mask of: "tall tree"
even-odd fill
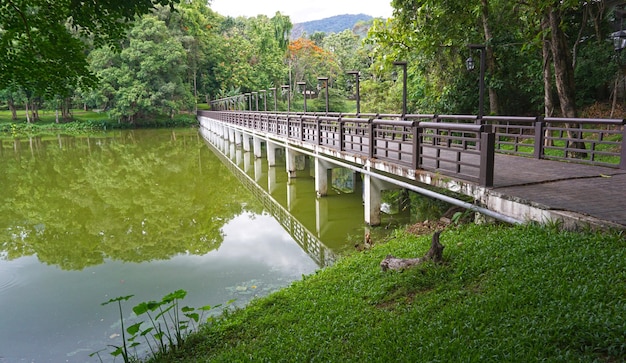
[[[28,95],[67,95],[72,88],[81,85],[86,86],[94,84],[95,79],[89,71],[85,53],[90,44],[114,44],[121,39],[136,15],[147,13],[158,4],[171,6],[180,0],[105,0],[99,1],[65,0],[56,1],[44,0],[5,0],[0,3],[0,89],[11,87],[20,87],[26,91]]]
[[[172,116],[181,109],[188,108],[193,101],[189,84],[185,82],[187,78],[187,53],[181,43],[172,37],[164,21],[156,15],[144,15],[130,32],[128,41],[122,46],[121,52],[115,54],[109,46],[92,52],[92,66],[102,81],[102,88],[111,106],[112,115],[133,123],[136,119],[157,114]]]

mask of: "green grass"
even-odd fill
[[[308,361],[359,362],[381,361],[388,362],[614,362],[626,360],[626,241],[620,233],[560,232],[553,228],[486,226],[465,226],[443,232],[441,240],[445,247],[443,265],[426,264],[401,272],[382,273],[378,264],[389,253],[402,257],[423,256],[430,244],[430,236],[416,237],[400,232],[388,243],[375,246],[372,250],[344,258],[336,264],[267,297],[256,300],[244,309],[229,312],[188,339],[183,347],[155,362],[229,362],[233,361],[300,362]]]
[[[553,157],[560,158],[564,158],[565,141],[561,140],[555,140],[553,146],[547,147],[544,148],[544,155],[548,158]],[[533,155],[534,151],[533,139],[526,139],[523,143],[518,146],[517,152],[531,156]],[[620,156],[610,155],[596,155],[594,161],[610,164],[619,164],[620,160]],[[595,147],[595,152],[600,152],[619,153],[619,147],[605,143],[597,143]],[[604,141],[615,142],[621,142],[623,137],[619,134],[613,134],[604,138]],[[514,145],[502,144],[496,151],[500,150],[507,151],[514,151]],[[590,150],[592,141],[585,142],[587,150]],[[591,160],[591,154],[589,153],[586,157],[580,160]],[[588,137],[591,138],[596,135],[592,135]]]

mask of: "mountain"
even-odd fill
[[[316,32],[333,33],[338,33],[346,29],[351,30],[358,22],[362,21],[366,22],[371,21],[374,17],[364,14],[344,14],[323,19],[294,24],[291,33],[291,39],[296,39],[301,37],[305,33],[309,36]]]

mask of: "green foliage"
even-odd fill
[[[214,70],[214,76],[219,87],[213,94],[217,94],[220,90],[235,89],[239,88],[244,92],[257,91],[261,89],[267,89],[282,84],[288,72],[284,59],[288,41],[288,34],[291,28],[291,23],[289,18],[277,12],[274,17],[270,18],[261,15],[254,18],[228,18],[223,21],[220,28],[221,40],[212,51],[212,55],[216,63]]]
[[[336,264],[265,298],[254,301],[246,308],[232,313],[188,338],[184,348],[159,361],[193,362],[198,361],[380,361],[470,361],[493,362],[511,361],[530,362],[548,361],[557,362],[620,361],[626,359],[626,349],[623,339],[626,304],[622,282],[626,276],[626,241],[621,233],[569,232],[529,225],[514,227],[492,226],[467,226],[447,229],[441,234],[445,263],[440,265],[428,263],[401,272],[381,273],[379,263],[388,254],[403,257],[423,256],[430,244],[430,236],[416,237],[398,230],[390,243],[376,245],[366,252],[343,259]]]
[[[102,96],[110,106],[110,113],[112,117],[132,122],[149,115],[167,115],[172,116],[182,109],[190,108],[193,103],[192,95],[184,81],[187,70],[186,53],[181,43],[171,40],[165,22],[156,16],[144,16],[130,32],[129,40],[120,53],[116,53],[110,48],[104,48],[92,52],[92,62],[95,72],[102,81],[102,86],[105,91]]]
[[[171,6],[178,0],[143,0],[130,2],[121,0],[112,0],[104,2],[86,2],[75,0],[66,0],[53,3],[42,0],[4,1],[0,7],[0,84],[0,89],[12,88],[25,90],[28,98],[35,96],[69,96],[75,86],[93,86],[96,82],[88,68],[85,52],[92,44],[113,44],[122,37],[135,16],[147,13],[158,4]]]
[[[101,304],[102,306],[117,302],[119,310],[121,327],[122,345],[118,346],[112,345],[114,349],[110,354],[116,357],[121,355],[125,363],[139,361],[139,357],[129,354],[129,349],[136,348],[141,344],[138,340],[143,338],[148,346],[151,354],[156,357],[163,356],[176,349],[182,347],[188,334],[198,329],[200,323],[213,321],[212,316],[203,322],[204,314],[213,309],[220,307],[222,305],[208,306],[197,308],[186,306],[180,308],[180,303],[187,295],[186,290],[178,290],[164,296],[160,301],[153,301],[143,302],[131,308],[138,319],[147,315],[149,327],[144,329],[141,327],[146,321],[140,321],[130,326],[125,328],[121,302],[129,300],[133,295],[115,298]],[[100,351],[90,354],[90,356],[99,355]],[[226,304],[231,304],[235,300],[231,300]]]

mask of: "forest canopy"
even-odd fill
[[[360,71],[361,112],[397,113],[401,108],[402,82],[395,82],[393,62],[400,60],[408,62],[408,113],[478,113],[478,73],[465,70],[466,58],[485,58],[486,90],[485,114],[516,115],[581,116],[581,110],[596,103],[620,105],[624,95],[624,58],[621,49],[614,49],[612,35],[623,27],[624,1],[533,0],[524,2],[500,0],[392,0],[393,17],[356,23],[352,28],[335,33],[315,31],[295,39],[289,38],[294,27],[289,17],[277,12],[274,16],[226,17],[214,12],[205,0],[80,1],[6,0],[0,6],[0,106],[15,112],[18,107],[30,110],[36,122],[36,109],[60,109],[65,119],[71,119],[70,109],[80,107],[106,111],[112,119],[132,123],[156,116],[172,117],[177,113],[194,111],[198,104],[214,99],[289,86],[291,91],[273,96],[268,90],[262,102],[277,96],[277,107],[284,110],[288,95],[295,103],[302,99],[296,83],[305,81],[312,94],[308,110],[321,110],[319,77],[328,77],[332,110],[342,112],[351,110],[346,101],[355,97],[354,78],[348,71]],[[485,48],[470,49],[469,44],[479,44]]]

